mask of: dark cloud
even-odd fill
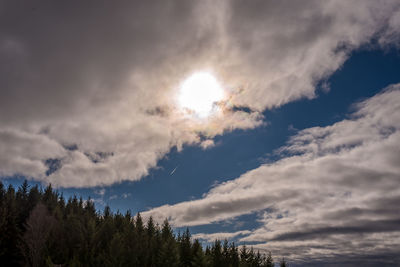
[[[292,232],[278,235],[269,241],[285,241],[306,240],[324,238],[331,235],[341,235],[345,234],[350,235],[359,235],[371,233],[392,232],[400,232],[400,217],[395,220],[381,220],[359,221],[353,221],[357,224],[352,225],[329,227],[311,228],[306,231]]]
[[[2,84],[1,110],[0,114],[2,121],[9,120],[56,118],[87,112],[88,105],[94,107],[118,100],[124,85],[135,68],[148,69],[155,68],[163,58],[172,54],[188,40],[193,33],[190,29],[195,27],[192,19],[193,5],[187,1],[128,1],[118,4],[107,1],[69,1],[57,3],[50,1],[33,2],[27,1],[5,1],[0,25],[2,49],[0,55],[2,55],[0,77]]]

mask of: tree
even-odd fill
[[[234,242],[232,242],[229,247],[229,254],[230,262],[232,267],[236,267],[239,266],[239,257],[238,248],[236,247]]]
[[[207,263],[204,255],[203,250],[200,243],[198,239],[195,239],[192,248],[192,256],[193,254],[192,265],[194,267],[200,267],[207,266]]]
[[[257,251],[255,258],[253,262],[253,266],[257,266],[258,267],[263,265],[265,261],[265,256],[260,254],[260,253],[261,252]]]
[[[3,199],[1,205],[2,212],[1,212],[4,216],[4,218],[0,220],[1,223],[0,228],[0,262],[5,266],[18,266],[19,261],[20,257],[20,251],[18,247],[18,244],[20,240],[21,228],[18,227],[18,204],[16,200],[15,188],[11,185],[9,185],[7,190],[5,193],[2,189]]]
[[[146,258],[147,248],[147,238],[146,236],[144,224],[140,213],[138,213],[136,217],[135,224],[136,233],[135,234],[136,238],[136,242],[135,251],[137,252],[138,260],[138,265],[141,266],[145,266],[147,262],[147,256]]]
[[[211,249],[211,254],[212,258],[213,266],[217,267],[221,266],[223,262],[222,253],[221,241],[216,239]]]
[[[24,228],[24,224],[26,220],[29,216],[30,209],[29,208],[28,196],[29,192],[28,193],[29,186],[27,180],[25,180],[21,186],[19,188],[16,194],[16,203],[18,207],[20,207],[18,210],[18,217],[17,219],[18,227],[22,229]]]
[[[192,266],[192,258],[191,239],[191,235],[188,228],[187,227],[185,231],[182,235],[179,241],[179,246],[180,260],[181,266]]]
[[[267,257],[266,260],[266,265],[264,266],[269,267],[274,267],[274,262],[272,257],[271,252],[269,252]]]
[[[161,246],[159,254],[159,261],[163,266],[170,267],[177,266],[179,261],[179,255],[178,250],[176,244],[175,236],[173,234],[172,229],[167,219],[165,219],[161,230]]]
[[[249,252],[248,254],[248,258],[247,262],[249,266],[257,266],[257,262],[256,255],[255,255],[253,247],[251,247]]]
[[[249,258],[250,256],[247,249],[246,245],[243,245],[241,249],[240,250],[240,266],[248,266]]]
[[[43,258],[43,252],[45,248],[45,244],[50,233],[51,229],[55,222],[53,217],[49,215],[46,207],[40,202],[34,209],[31,213],[27,221],[26,226],[26,231],[22,238],[24,242],[21,246],[21,250],[24,257],[27,265],[34,267],[38,266],[42,266]]]
[[[146,230],[147,234],[147,248],[146,253],[147,251],[147,266],[156,266],[157,260],[157,255],[159,252],[158,250],[159,248],[157,240],[158,239],[159,231],[155,225],[152,217],[150,217],[147,222]]]
[[[225,239],[223,243],[222,250],[222,256],[223,262],[223,266],[229,266],[230,264],[229,249],[229,245],[227,239]]]
[[[35,208],[37,204],[38,204],[42,197],[41,193],[37,185],[31,187],[29,191],[28,200],[29,211],[33,210],[34,206]]]

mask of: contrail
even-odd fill
[[[178,165],[171,171],[170,176],[174,174],[179,165]]]

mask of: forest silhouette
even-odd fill
[[[97,212],[94,203],[90,198],[85,201],[80,197],[75,196],[65,200],[62,194],[55,190],[50,185],[43,189],[37,185],[30,187],[26,181],[16,190],[11,184],[6,188],[0,180],[0,260],[1,266],[167,266],[219,266],[225,267],[248,266],[275,266],[270,252],[266,255],[245,246],[236,246],[234,242],[216,240],[213,244],[204,248],[197,238],[193,240],[188,228],[182,233],[175,234],[167,219],[160,226],[150,217],[145,223],[139,212],[135,217],[128,210],[124,215],[119,212],[113,213],[108,205],[103,212]],[[283,258],[278,265],[282,266],[288,266]]]

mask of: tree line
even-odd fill
[[[26,180],[17,190],[10,184],[6,189],[0,180],[0,266],[141,266],[184,266],[192,267],[203,266],[242,267],[275,266],[270,252],[267,256],[245,246],[236,246],[234,242],[216,240],[213,244],[204,248],[198,240],[192,238],[188,228],[182,233],[175,234],[167,219],[159,226],[151,217],[145,223],[140,214],[133,216],[129,210],[124,215],[119,212],[113,213],[107,205],[103,212],[97,212],[94,203],[89,199],[85,201],[75,196],[65,200],[62,194],[55,190],[50,185],[43,189],[37,185],[30,187]],[[287,266],[286,262],[282,259],[278,265]]]

